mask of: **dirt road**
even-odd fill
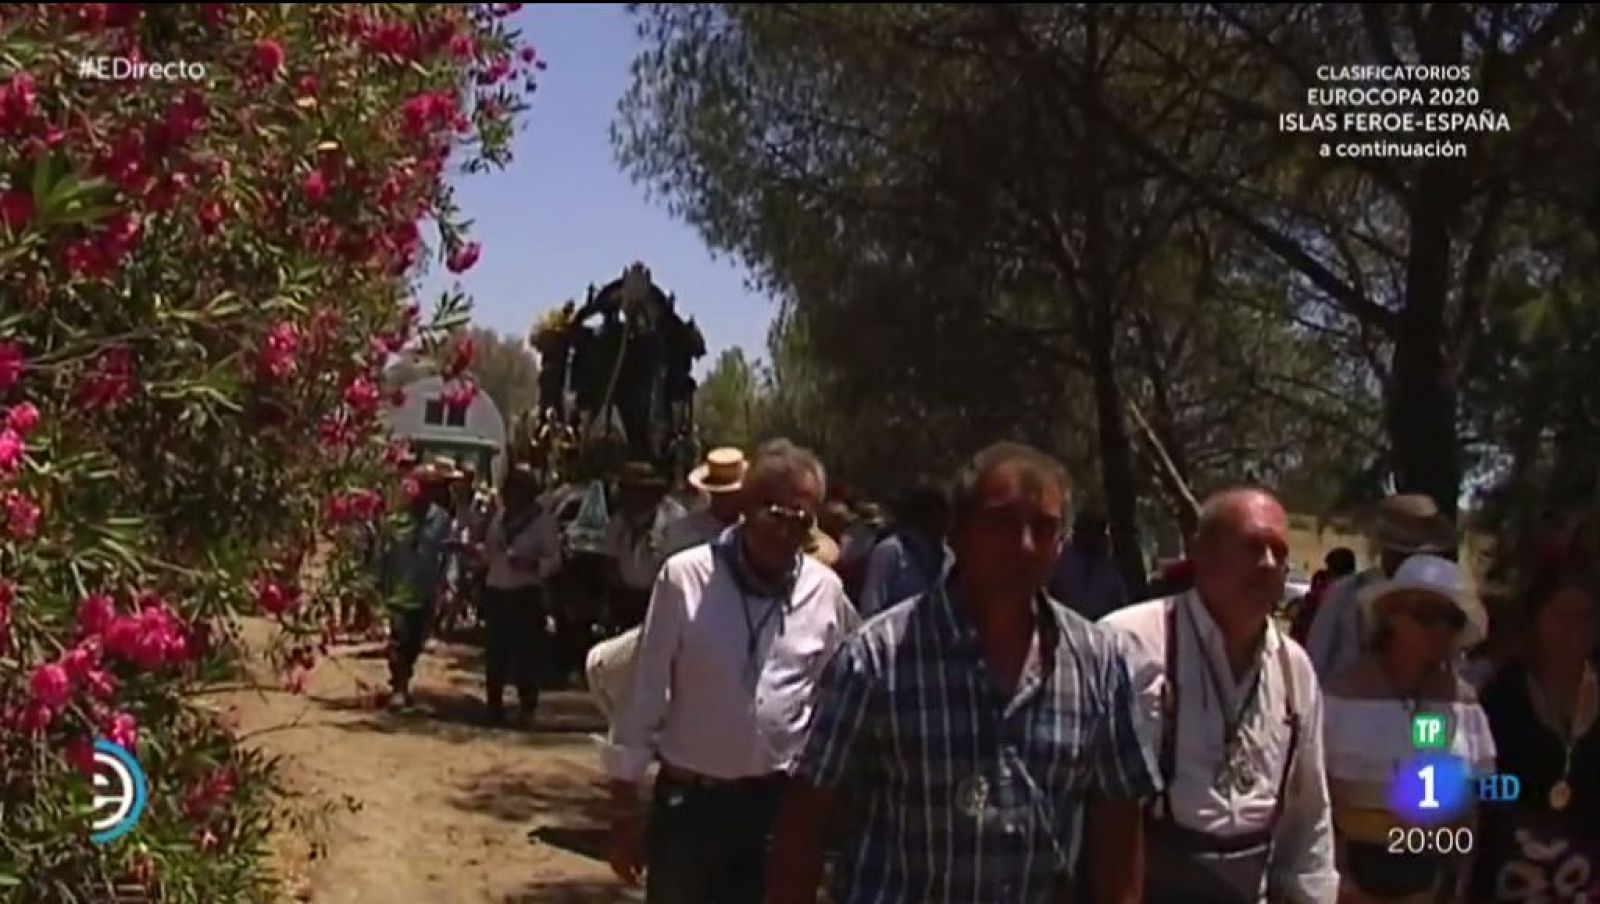
[[[268,688],[217,695],[216,706],[233,709],[248,743],[285,758],[286,774],[310,823],[284,832],[279,857],[288,880],[284,900],[339,904],[601,904],[642,899],[617,885],[603,859],[602,798],[594,734],[602,722],[584,693],[546,693],[535,729],[492,729],[480,726],[481,655],[475,646],[434,641],[423,658],[415,685],[420,712],[400,715],[374,709],[362,701],[366,685],[383,686],[385,673],[381,644],[345,646],[313,672],[303,695]],[[246,637],[265,636],[262,625],[249,625]]]

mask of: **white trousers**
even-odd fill
[[[616,637],[600,642],[590,649],[586,657],[585,671],[588,686],[608,723],[608,736],[614,740],[614,719],[627,705],[632,692],[641,630],[636,627]]]

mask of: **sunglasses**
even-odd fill
[[[1413,607],[1407,610],[1407,615],[1418,624],[1426,628],[1447,628],[1453,633],[1460,632],[1466,625],[1467,619],[1465,614],[1458,609],[1427,606],[1425,607]]]
[[[757,513],[773,521],[786,528],[797,531],[809,531],[816,524],[816,519],[813,513],[800,509],[796,509],[776,504],[770,504],[757,509]]]

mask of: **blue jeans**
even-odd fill
[[[646,904],[762,904],[769,839],[782,791],[781,779],[756,777],[736,784],[703,785],[663,775],[657,779],[650,813],[647,842]]]

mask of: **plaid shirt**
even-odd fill
[[[1126,665],[1103,630],[1041,595],[1040,636],[1012,701],[1003,700],[982,658],[974,628],[943,586],[894,607],[867,622],[834,656],[821,683],[808,741],[794,769],[796,776],[819,787],[838,790],[862,807],[836,876],[835,899],[840,904],[997,903],[1045,901],[1077,860],[1085,793],[1092,788],[1121,799],[1150,796],[1160,789],[1154,754],[1136,735],[1134,698]]]

